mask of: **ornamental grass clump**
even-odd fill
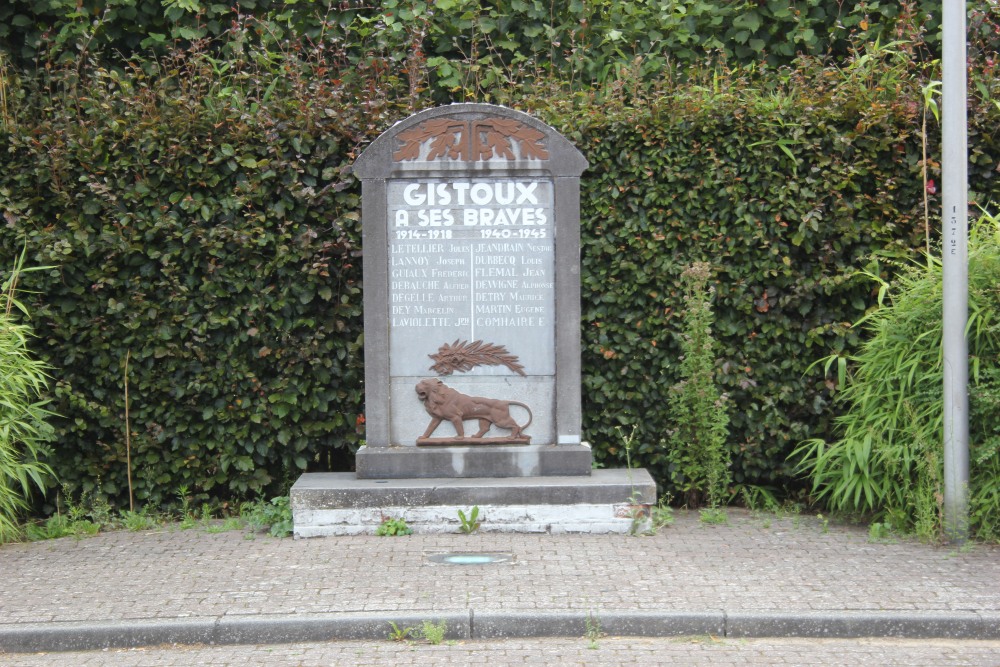
[[[697,507],[706,504],[712,509],[724,504],[730,480],[730,457],[726,447],[729,420],[726,408],[727,396],[720,391],[715,379],[715,341],[712,334],[714,316],[711,303],[715,288],[708,285],[711,274],[710,266],[703,262],[695,262],[680,275],[685,289],[684,331],[681,337],[682,359],[680,367],[681,380],[670,389],[668,400],[669,413],[674,427],[669,437],[669,461],[674,484],[683,495],[688,507]]]
[[[828,371],[837,363],[842,389],[834,402],[844,411],[834,420],[840,438],[830,443],[821,439],[805,440],[792,455],[802,473],[810,478],[815,495],[832,509],[873,515],[873,520],[932,541],[941,537],[943,529],[943,433],[942,268],[940,258],[928,257],[926,263],[907,268],[896,278],[891,301],[885,299],[890,289],[874,269],[862,273],[880,283],[879,307],[854,326],[864,326],[871,335],[855,357],[833,357],[823,360]],[[968,333],[970,372],[970,529],[979,539],[1000,540],[1000,221],[1000,219],[986,215],[969,235],[969,314]]]
[[[16,298],[17,281],[22,270],[24,256],[23,252],[11,271],[4,277],[0,294],[0,543],[16,539],[21,536],[19,520],[28,506],[28,499],[35,489],[45,491],[47,478],[51,473],[49,467],[39,459],[45,444],[51,437],[52,429],[45,420],[51,415],[45,408],[47,401],[41,398],[47,386],[46,365],[32,356],[27,346],[33,334],[29,325],[18,322],[19,313],[27,317],[27,310]]]

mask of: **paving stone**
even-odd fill
[[[836,614],[850,626],[850,615],[928,615],[936,628],[949,626],[940,619],[978,617],[980,623],[1000,630],[1000,547],[979,545],[966,549],[935,546],[907,540],[871,544],[863,527],[824,525],[813,517],[760,517],[731,509],[727,526],[701,524],[696,513],[678,512],[675,523],[651,537],[604,535],[441,534],[400,537],[351,536],[301,540],[246,537],[242,531],[210,534],[198,529],[109,533],[92,538],[0,545],[0,633],[23,624],[222,622],[227,619],[344,614],[516,614],[606,614],[622,613],[729,614],[732,620],[770,614],[772,619]],[[493,565],[461,566],[430,563],[428,555],[462,551],[511,553],[512,562]]]

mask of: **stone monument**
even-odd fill
[[[384,517],[386,494],[426,508],[492,503],[495,518],[506,496],[518,509],[530,502],[549,530],[570,505],[592,505],[603,511],[611,504],[634,500],[649,504],[656,490],[646,471],[602,471],[593,476],[590,447],[582,441],[581,416],[579,183],[588,162],[561,134],[525,113],[487,104],[455,104],[418,113],[386,131],[364,151],[353,167],[362,184],[365,355],[366,445],[356,453],[356,478],[339,480],[353,489],[356,510],[378,504]],[[292,490],[297,535],[324,533],[305,529],[316,515],[305,508],[305,497],[321,498],[320,478],[306,474]],[[458,495],[435,500],[418,491],[448,486]],[[327,474],[324,484],[337,482]]]

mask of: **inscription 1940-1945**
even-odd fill
[[[495,179],[468,179],[452,181],[422,179],[415,182],[393,181],[387,185],[389,254],[390,368],[393,375],[417,375],[428,371],[427,354],[445,342],[460,339],[471,341],[481,340],[506,346],[532,374],[552,374],[554,286],[553,266],[554,244],[551,183],[543,180]],[[430,351],[415,355],[407,353],[417,338],[434,342]]]

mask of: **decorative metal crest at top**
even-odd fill
[[[465,161],[489,160],[495,157],[509,160],[520,159],[549,159],[549,152],[545,145],[545,134],[519,121],[501,118],[492,118],[476,121],[465,121],[446,118],[440,118],[426,121],[397,135],[402,144],[393,154],[393,159],[398,162],[419,159],[424,144],[431,142],[425,160],[432,161],[443,158]]]
[[[526,375],[518,357],[509,353],[504,346],[478,340],[471,343],[457,339],[451,344],[444,343],[439,349],[437,353],[428,355],[435,362],[429,369],[440,375],[450,375],[456,371],[466,372],[480,365],[487,365],[496,366],[503,365],[522,376]]]

